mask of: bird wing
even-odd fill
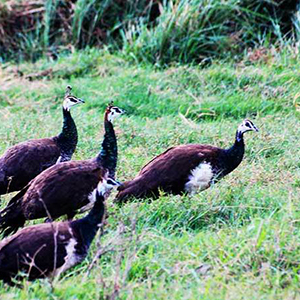
[[[168,149],[164,152],[160,154],[152,159],[147,163],[145,163],[147,164],[143,166],[139,173],[140,174],[142,174],[144,170],[147,170],[148,166],[151,165],[153,164],[151,163],[156,163],[154,162],[159,160],[166,155],[167,155],[167,153],[171,151],[175,148],[177,147],[172,147]]]
[[[51,165],[51,161],[55,163],[60,154],[60,149],[56,143],[53,138],[47,138],[41,139],[31,140],[21,143],[9,148],[2,157],[2,161],[5,165],[5,169],[7,173],[13,173],[21,169],[26,172],[33,171],[37,168],[41,171],[46,167]]]
[[[45,169],[56,163],[57,160],[60,154],[60,149],[52,137],[43,139],[32,140],[21,143],[9,148],[0,159],[0,168],[5,175],[6,179],[11,178],[16,186],[15,190],[22,188],[25,185],[32,179]]]
[[[117,196],[117,198],[127,197],[129,193],[135,196],[152,193],[157,194],[159,188],[177,193],[183,190],[185,184],[192,170],[196,168],[201,162],[206,162],[213,165],[217,159],[217,155],[221,149],[207,145],[190,144],[188,145],[182,145],[171,148],[156,157],[143,167],[141,171],[136,178],[123,184],[119,190],[120,192]]]
[[[53,217],[57,217],[74,211],[86,204],[85,202],[88,196],[96,187],[98,183],[106,174],[107,171],[97,165],[96,160],[87,160],[83,161],[70,161],[55,165],[46,170],[39,175],[32,181],[30,186],[23,198],[22,204],[23,212],[27,218],[32,219],[48,216],[45,212],[45,205],[52,218]]]
[[[166,151],[153,159],[147,164],[144,166],[139,174],[141,176],[148,174],[152,174],[156,174],[163,175],[169,177],[176,178],[184,176],[185,177],[196,167],[203,161],[212,162],[215,160],[216,152],[218,152],[219,148],[207,145],[190,144],[186,145],[181,145],[176,147],[170,148]]]
[[[66,247],[72,237],[72,233],[69,228],[68,222],[60,222],[58,223],[49,223],[34,225],[20,230],[12,236],[7,238],[0,242],[0,272],[9,271],[13,273],[19,270],[29,272],[31,277],[38,277],[42,274],[46,275],[53,271],[54,267],[59,268],[64,264],[67,253],[66,251]],[[56,262],[54,259],[56,256]]]

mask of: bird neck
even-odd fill
[[[87,247],[89,247],[93,240],[99,228],[99,225],[103,222],[104,212],[105,214],[104,200],[102,196],[101,199],[97,199],[93,207],[89,213],[88,214],[88,215],[81,219],[74,221],[73,221],[71,226],[77,230],[80,234],[81,238],[83,239],[84,243]]]
[[[113,125],[110,121],[107,120],[107,115],[105,115],[104,127],[105,129],[104,139],[103,140],[101,149],[97,157],[97,162],[102,166],[107,169],[109,173],[109,177],[114,178],[115,176],[115,168],[116,170],[118,152],[117,145],[117,141]]]
[[[78,135],[76,126],[71,114],[67,109],[63,108],[63,125],[61,133],[58,136],[58,143],[61,149],[61,156],[65,159],[63,160],[67,160],[71,159],[73,153],[74,153],[78,140]]]
[[[239,131],[237,131],[236,134],[235,142],[234,142],[233,146],[228,149],[225,150],[226,157],[227,173],[231,172],[234,169],[240,164],[243,158],[245,148],[243,136],[243,133]]]

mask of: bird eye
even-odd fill
[[[108,179],[107,182],[107,184],[113,185],[117,185],[116,182],[111,179]]]
[[[250,123],[248,121],[247,123],[246,121],[245,126],[250,127],[251,127]]]
[[[76,103],[77,101],[75,98],[71,97],[69,97],[69,100],[72,102]]]

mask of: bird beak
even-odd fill
[[[122,183],[118,181],[114,181],[118,184],[115,185],[120,186],[122,185]]]

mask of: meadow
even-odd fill
[[[214,60],[209,66],[171,65],[167,68],[158,68],[150,64],[136,64],[120,55],[112,54],[105,50],[89,49],[60,57],[55,61],[44,58],[34,63],[4,63],[0,69],[0,119],[0,154],[9,146],[28,139],[52,136],[60,132],[62,122],[61,105],[66,84],[72,85],[74,94],[85,99],[86,103],[73,109],[72,114],[79,130],[79,142],[73,159],[86,159],[95,156],[100,147],[103,135],[103,114],[105,106],[111,101],[128,113],[115,122],[119,149],[117,177],[120,181],[131,179],[149,159],[171,146],[186,143],[210,144],[226,148],[233,144],[236,128],[244,118],[250,118],[261,131],[245,135],[246,151],[242,164],[233,172],[209,189],[193,196],[175,196],[162,194],[157,201],[134,201],[120,207],[113,203],[114,193],[107,202],[108,215],[103,235],[97,235],[87,260],[58,278],[32,282],[23,281],[24,288],[9,287],[0,282],[0,299],[242,299],[299,299],[300,241],[300,176],[299,123],[300,101],[299,85],[300,60],[294,47],[279,50],[266,49],[254,59],[249,53],[238,63],[232,60]],[[12,194],[1,197],[1,207],[5,206]]]

